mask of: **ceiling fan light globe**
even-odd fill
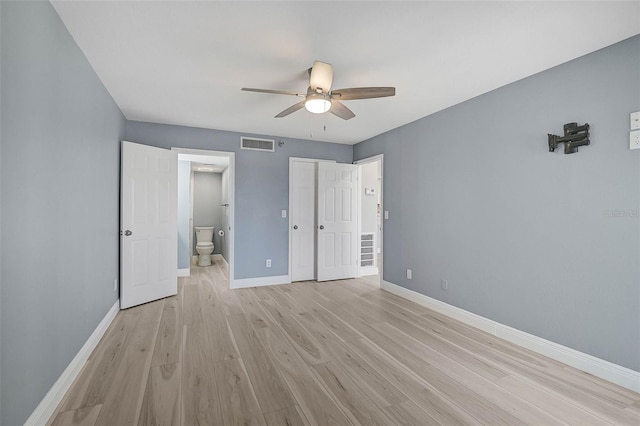
[[[328,112],[331,107],[331,103],[330,96],[324,93],[315,93],[310,91],[307,96],[305,100],[305,108],[310,112],[317,114]]]

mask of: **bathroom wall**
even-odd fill
[[[640,110],[640,35],[488,93],[356,145],[353,152],[356,159],[384,153],[384,207],[390,214],[384,225],[384,276],[385,280],[546,339],[640,372],[640,161],[640,150],[629,150],[629,113]],[[561,134],[564,122],[590,123],[592,145],[580,148],[577,154],[565,155],[562,147],[553,153],[548,152],[547,133]],[[441,279],[448,279],[448,292],[441,289]],[[413,280],[406,279],[406,268],[413,269]]]
[[[223,227],[223,218],[222,195],[222,173],[202,172],[194,171],[194,186],[193,191],[194,195],[193,204],[193,223],[194,229],[192,254],[197,256],[196,245],[195,227],[204,226],[215,226],[213,244],[214,242],[214,254],[222,254],[220,238],[216,232]]]
[[[3,250],[1,254],[0,383],[1,389],[0,424],[9,426],[23,424],[90,336],[119,297],[113,281],[119,277],[119,198],[120,140],[124,138],[125,119],[49,2],[31,1],[0,1],[1,65],[0,134],[2,154],[1,161],[1,228]]]

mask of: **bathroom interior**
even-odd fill
[[[214,156],[206,158],[200,158],[198,162],[179,159],[179,185],[183,189],[179,191],[179,217],[188,218],[188,228],[183,226],[183,232],[179,232],[179,247],[187,252],[178,258],[188,259],[188,264],[181,267],[188,269],[190,265],[209,266],[219,262],[226,262],[228,258],[226,235],[229,224],[229,177],[228,158]],[[184,185],[180,184],[181,177]]]

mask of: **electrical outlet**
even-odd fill
[[[441,282],[441,288],[443,291],[447,291],[448,289],[448,281],[444,279],[442,279]]]
[[[636,149],[640,149],[640,130],[634,130],[636,131],[631,131],[629,135],[629,148],[632,150]]]
[[[114,279],[114,283],[113,290],[114,292],[118,290],[118,278],[116,278]]]
[[[406,275],[407,279],[411,280],[412,278],[412,271],[411,269],[407,269],[406,271]]]
[[[281,210],[281,216],[282,218],[286,218],[287,216],[287,210]]]
[[[266,259],[266,267],[269,268],[271,267],[271,259]]]

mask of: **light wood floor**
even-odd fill
[[[193,267],[191,277],[180,279],[179,295],[120,312],[49,423],[57,425],[299,425],[346,425],[508,424],[640,425],[640,395],[540,356],[376,288],[365,280],[348,280],[320,283],[312,282],[228,291],[226,287],[226,271],[217,265],[205,268]]]

